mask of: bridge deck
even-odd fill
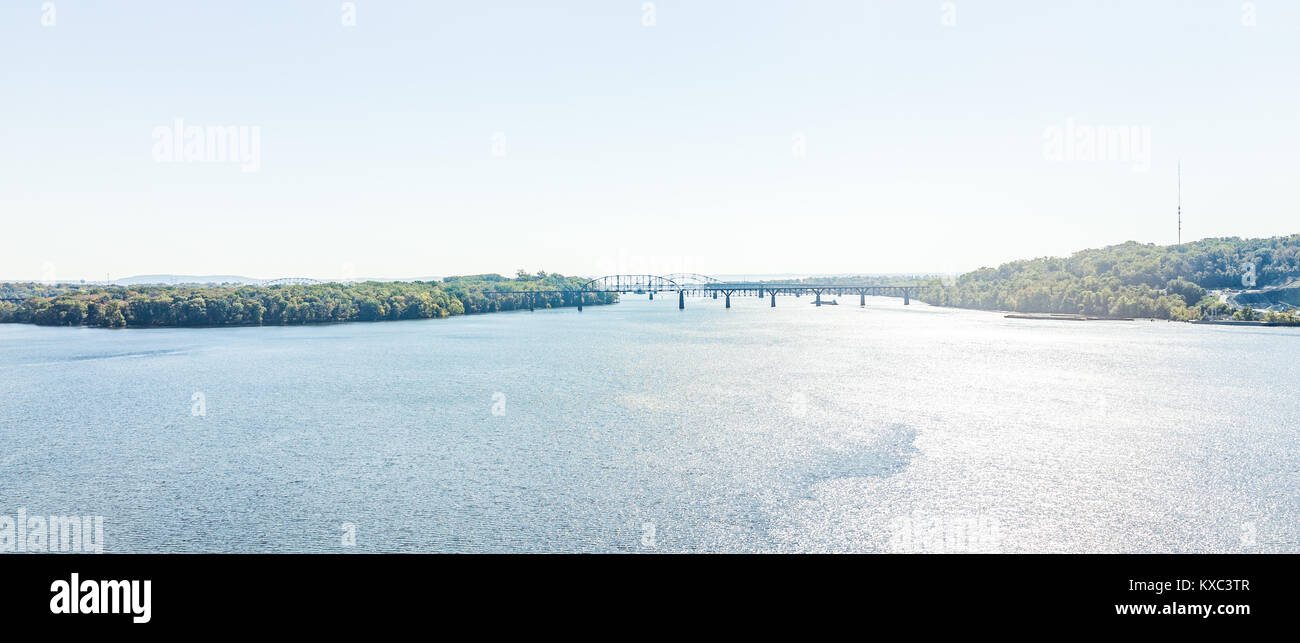
[[[776,306],[776,294],[813,295],[815,304],[820,306],[822,293],[835,293],[842,296],[846,293],[860,294],[859,306],[866,306],[866,295],[902,297],[904,305],[910,305],[911,295],[923,288],[918,285],[888,285],[861,283],[820,284],[804,283],[730,282],[677,283],[666,278],[649,275],[622,275],[606,277],[590,281],[579,288],[564,289],[484,291],[488,296],[526,295],[529,310],[533,310],[538,294],[560,294],[573,300],[581,312],[587,294],[618,293],[647,293],[652,300],[657,292],[674,292],[678,293],[678,308],[684,309],[686,295],[718,298],[719,293],[723,295],[726,307],[730,308],[732,295],[770,297],[772,307]]]

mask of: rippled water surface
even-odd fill
[[[807,299],[736,299],[727,311],[720,301],[627,298],[614,306],[404,322],[228,329],[101,330],[0,325],[0,514],[102,514],[107,551],[341,552],[342,523],[355,523],[357,551],[977,551],[1084,552],[1297,551],[1300,538],[1300,378],[1296,329],[1203,327],[1159,322],[1039,322],[876,299],[840,298],[840,307],[809,307]],[[207,412],[194,415],[198,392]]]

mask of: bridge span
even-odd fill
[[[699,274],[678,274],[665,276],[644,274],[627,274],[623,275],[610,275],[590,280],[577,289],[513,290],[487,291],[487,295],[523,295],[528,297],[528,310],[534,310],[536,294],[561,293],[581,310],[588,293],[647,294],[652,301],[656,293],[677,293],[679,309],[684,309],[686,296],[719,298],[720,293],[725,301],[725,307],[730,308],[732,295],[745,296],[770,297],[770,307],[775,307],[777,294],[799,297],[806,295],[814,297],[814,305],[821,306],[823,293],[841,296],[848,294],[859,294],[859,305],[865,307],[865,296],[902,297],[904,305],[910,305],[910,298],[923,287],[918,285],[883,285],[862,282],[827,284],[796,282],[723,281]]]

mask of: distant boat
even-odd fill
[[[837,300],[833,300],[829,301],[824,301],[820,302],[820,305],[838,305]],[[819,302],[814,301],[809,303],[817,306]]]

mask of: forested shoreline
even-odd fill
[[[514,290],[537,291],[533,305],[543,309],[578,305],[576,295],[553,292],[580,287],[587,279],[546,273],[528,274],[521,271],[513,279],[494,274],[450,277],[435,282],[359,282],[269,286],[233,285],[102,286],[96,285],[20,283],[0,283],[0,297],[20,299],[16,301],[0,301],[0,323],[29,323],[48,326],[135,327],[179,327],[289,325],[342,322],[426,319],[529,308],[529,295],[489,293]],[[583,305],[616,303],[617,294],[586,293]]]
[[[988,310],[1167,319],[1185,321],[1231,317],[1238,319],[1290,323],[1299,321],[1294,312],[1278,311],[1258,312],[1248,308],[1237,309],[1210,294],[1210,289],[1242,289],[1245,285],[1280,286],[1300,282],[1300,235],[1257,239],[1213,238],[1169,247],[1133,242],[1077,252],[1069,257],[1048,257],[1012,262],[967,273],[950,282],[935,280],[924,289],[921,299],[933,305]]]
[[[277,325],[434,318],[527,308],[529,296],[518,294],[491,295],[495,291],[535,291],[534,304],[542,309],[577,305],[576,296],[555,291],[580,288],[586,278],[520,271],[514,278],[493,274],[450,277],[438,281],[329,283],[310,285],[190,285],[112,286],[66,284],[0,283],[0,297],[15,301],[0,301],[0,323],[28,323],[53,326],[166,327]],[[1169,247],[1133,242],[1077,252],[1068,257],[1047,257],[1012,262],[967,273],[952,280],[932,279],[920,287],[917,298],[933,305],[986,310],[1128,318],[1151,318],[1190,321],[1228,318],[1284,324],[1300,324],[1300,316],[1289,310],[1259,311],[1222,302],[1210,290],[1300,285],[1300,235],[1259,239],[1213,238]],[[586,293],[584,305],[613,304],[619,297],[611,293]],[[818,278],[799,281],[834,284],[837,278]]]

